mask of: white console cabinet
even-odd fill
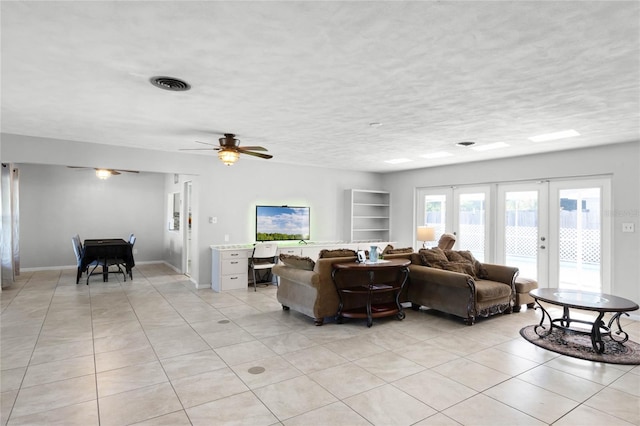
[[[248,261],[253,251],[253,244],[245,245],[215,246],[210,246],[212,254],[212,289],[217,292],[239,289],[245,289],[249,286]],[[376,245],[382,250],[389,244],[394,243],[382,242],[366,242],[352,243],[333,242],[329,243],[312,243],[292,246],[285,243],[279,246],[278,250],[278,254],[287,254],[308,257],[316,261],[320,251],[324,249],[337,249],[342,248],[356,250],[370,250],[371,245]]]
[[[251,256],[252,248],[212,249],[212,289],[217,292],[246,288],[248,284],[248,258]]]

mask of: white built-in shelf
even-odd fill
[[[377,241],[388,241],[390,237],[390,195],[387,191],[367,190],[350,189],[345,191],[345,203],[346,209],[345,226],[346,228],[345,233],[347,238],[351,241],[372,240]]]

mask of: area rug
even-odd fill
[[[520,334],[528,341],[542,348],[564,355],[576,358],[600,362],[616,364],[625,364],[640,365],[640,344],[630,341],[628,341],[623,344],[617,343],[607,336],[602,337],[605,345],[605,350],[603,354],[599,354],[593,349],[589,335],[582,334],[569,330],[563,330],[554,327],[550,335],[543,337],[538,336],[534,330],[535,325],[530,325],[525,327],[520,330]]]

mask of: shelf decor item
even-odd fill
[[[375,245],[370,246],[369,257],[370,262],[374,263],[378,261],[378,247]]]

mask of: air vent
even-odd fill
[[[175,78],[164,76],[155,76],[150,79],[151,84],[157,87],[165,90],[176,91],[187,91],[192,87],[184,81]]]
[[[471,146],[475,144],[475,142],[471,141],[464,141],[456,143],[457,146],[467,147]]]

